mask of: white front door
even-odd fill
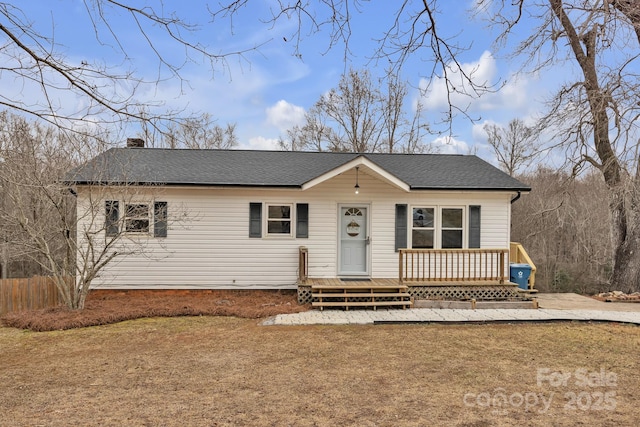
[[[367,208],[360,206],[341,206],[340,211],[339,273],[341,275],[368,275],[368,255],[369,233],[367,221]]]

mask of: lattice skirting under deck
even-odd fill
[[[311,286],[302,285],[298,285],[297,293],[298,297],[298,303],[302,305],[305,304],[311,304],[312,302],[312,291]]]
[[[522,300],[523,296],[514,285],[490,285],[484,286],[480,285],[468,286],[452,286],[409,286],[408,293],[415,299],[446,300],[470,300],[474,299],[478,301],[487,300]]]

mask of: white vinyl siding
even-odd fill
[[[93,288],[203,288],[238,289],[295,288],[298,269],[298,247],[307,246],[309,253],[309,276],[314,277],[336,277],[338,268],[338,236],[339,206],[365,205],[369,207],[371,277],[398,277],[398,254],[395,250],[395,204],[400,203],[409,205],[409,217],[413,206],[429,206],[454,207],[474,205],[482,205],[481,228],[481,244],[483,248],[509,248],[510,192],[484,192],[402,191],[363,172],[362,167],[359,176],[360,194],[354,195],[355,171],[349,171],[305,191],[297,189],[175,188],[150,189],[147,198],[165,200],[169,207],[167,222],[168,234],[164,239],[144,238],[142,252],[118,257],[93,282]],[[267,207],[271,205],[290,205],[295,225],[295,203],[308,203],[308,238],[296,238],[294,229],[290,238],[249,238],[249,217],[250,203],[263,202],[263,222],[267,216]],[[79,198],[85,193],[80,189]]]

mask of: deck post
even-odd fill
[[[308,276],[308,248],[304,246],[299,246],[299,258],[298,279],[298,283],[303,284],[307,282]]]

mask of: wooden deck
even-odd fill
[[[463,301],[505,301],[522,300],[531,297],[518,288],[517,284],[510,282],[509,265],[510,250],[504,248],[488,249],[399,249],[398,268],[399,273],[397,278],[317,278],[309,277],[309,252],[306,247],[299,247],[298,300],[301,304],[311,303],[313,307],[337,307],[347,309],[351,307],[369,307],[375,309],[380,306],[410,308],[415,300],[425,299]],[[533,293],[531,280],[527,294]]]

